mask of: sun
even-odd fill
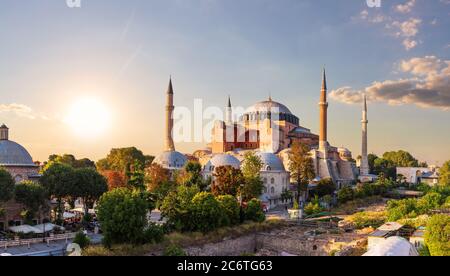
[[[109,127],[111,123],[111,114],[109,110],[105,104],[101,101],[97,99],[93,98],[84,98],[76,101],[72,104],[68,111],[68,113],[64,120],[64,121],[72,130],[76,134],[81,137],[90,138],[98,137],[106,132]]]

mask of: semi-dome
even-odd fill
[[[9,140],[0,140],[0,166],[5,166],[5,167],[9,166],[30,167],[34,167],[36,166],[33,161],[31,156],[25,148],[17,143]]]
[[[187,162],[187,159],[185,155],[179,152],[175,151],[165,151],[156,157],[152,163],[157,164],[165,168],[172,169],[182,169]]]
[[[278,156],[272,153],[264,152],[259,152],[255,155],[259,156],[263,164],[262,172],[263,171],[285,171],[284,165]]]
[[[227,154],[218,154],[214,156],[206,163],[205,168],[206,171],[214,171],[215,168],[225,166],[231,166],[234,168],[239,169],[240,167],[240,161],[235,157],[231,155]]]

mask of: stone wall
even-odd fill
[[[234,239],[225,240],[221,242],[216,243],[212,243],[206,244],[200,247],[190,247],[184,249],[186,253],[190,256],[239,256],[245,253],[255,253],[257,244],[256,239],[256,234],[252,234]]]

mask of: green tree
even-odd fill
[[[450,160],[446,162],[445,162],[441,168],[439,170],[439,183],[440,185],[445,187],[445,186],[449,187],[450,185]]]
[[[62,221],[62,216],[64,212],[63,201],[66,197],[70,196],[70,194],[73,189],[75,181],[74,170],[71,166],[64,164],[56,162],[50,162],[46,167],[43,172],[40,182],[46,190],[49,196],[56,199],[57,201],[56,213],[58,214],[58,220]]]
[[[236,199],[235,197],[229,195],[225,195],[223,196],[218,196],[217,199],[225,216],[225,220],[223,224],[224,226],[233,225],[237,225],[240,221],[240,209],[239,204]]]
[[[81,198],[84,206],[85,216],[88,215],[88,210],[93,207],[95,202],[105,193],[108,191],[108,187],[106,179],[94,169],[90,168],[82,168],[74,170],[74,184],[70,190],[70,196],[73,198]]]
[[[450,216],[442,214],[432,216],[428,222],[426,229],[425,236],[425,242],[432,256],[450,256]]]
[[[191,231],[200,231],[204,233],[211,231],[221,226],[224,216],[220,204],[212,194],[207,192],[201,192],[196,194],[192,200],[190,211],[191,227],[192,225]]]
[[[246,207],[244,210],[245,219],[251,221],[259,222],[263,222],[265,219],[265,215],[262,208],[262,204],[260,200],[256,199],[253,199],[248,202]]]
[[[15,186],[15,198],[16,202],[23,204],[27,209],[30,213],[30,217],[33,218],[41,211],[45,210],[48,205],[48,198],[47,193],[44,187],[37,183],[30,181],[25,181]]]
[[[242,197],[243,201],[248,201],[254,198],[259,198],[262,193],[264,188],[264,184],[261,178],[260,174],[263,164],[260,157],[252,151],[248,151],[250,152],[245,153],[242,168],[242,172],[244,179],[244,185],[239,189],[239,193]]]
[[[225,166],[221,167],[216,167],[214,174],[215,180],[212,186],[212,192],[215,196],[224,195],[228,195],[237,196],[240,186],[244,184],[245,180],[240,169],[233,168],[232,166]]]
[[[393,164],[397,167],[418,167],[419,163],[417,159],[416,159],[408,152],[401,150],[397,151],[387,152],[383,154],[383,159],[390,161]]]
[[[127,182],[128,186],[133,187],[131,188],[137,189],[142,191],[146,189],[145,180],[145,172],[142,163],[139,162],[141,161],[135,161],[134,164],[129,165],[127,170],[126,171]]]
[[[105,246],[110,247],[112,244],[127,243],[137,244],[142,242],[144,234],[144,231],[148,224],[147,215],[150,210],[151,212],[152,205],[144,198],[142,193],[138,191],[133,191],[126,188],[118,188],[106,193],[101,196],[97,206],[97,216],[100,223],[101,224],[104,237],[103,240]]]
[[[56,162],[65,164],[73,167],[74,168],[95,168],[95,162],[87,158],[80,159],[76,159],[74,155],[69,154],[59,155],[54,154],[49,156],[49,163],[52,162]]]
[[[79,232],[78,232],[74,238],[73,243],[77,244],[79,245],[82,250],[90,245],[90,238],[85,234],[81,231]]]
[[[189,161],[185,166],[178,176],[178,183],[184,185],[191,186],[195,185],[196,186],[201,190],[199,191],[205,191],[207,187],[208,183],[204,179],[202,173],[202,167],[200,163],[192,161]]]
[[[99,171],[111,170],[123,172],[127,170],[129,166],[135,164],[136,160],[145,166],[143,167],[148,167],[151,163],[155,157],[144,155],[141,151],[134,147],[130,147],[128,148],[124,148],[112,149],[105,159],[99,160],[96,165]]]
[[[374,165],[375,160],[379,158],[377,155],[373,154],[368,154],[368,160],[370,173],[375,174]]]
[[[323,179],[318,182],[316,187],[314,191],[312,191],[312,195],[318,195],[319,197],[323,197],[327,195],[331,195],[336,191],[336,187],[332,180],[329,178],[325,178],[327,179]]]
[[[166,218],[168,226],[174,229],[181,231],[187,231],[192,228],[192,221],[190,215],[192,204],[192,200],[197,193],[199,193],[199,190],[197,186],[191,186],[191,187],[179,185],[176,190],[169,193],[164,199],[160,208],[162,217]]]
[[[297,201],[300,202],[301,196],[306,197],[304,196],[307,191],[309,183],[315,178],[315,173],[313,161],[312,157],[310,155],[310,150],[308,146],[300,142],[297,141],[293,143],[291,150],[289,154],[289,159],[290,163],[289,166],[289,170],[291,173],[291,178],[294,179],[297,185]]]
[[[350,187],[347,186],[339,190],[337,195],[339,203],[345,203],[354,199],[354,190]]]
[[[8,201],[12,199],[14,195],[15,182],[10,173],[2,168],[0,168],[0,204]]]

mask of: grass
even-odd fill
[[[382,197],[380,196],[371,196],[373,197],[369,197],[362,199],[356,199],[343,204],[341,204],[336,208],[332,208],[332,212],[337,215],[341,214],[342,215],[349,215],[354,213],[358,211],[358,208],[361,208],[370,206],[370,205],[382,202]]]
[[[232,239],[255,233],[269,231],[289,226],[289,223],[285,221],[277,219],[270,219],[261,223],[251,222],[247,222],[243,224],[232,227],[226,227],[217,229],[209,233],[205,234],[197,232],[190,232],[186,233],[174,232],[166,235],[161,243],[155,244],[147,244],[135,246],[127,244],[115,245],[110,249],[105,248],[100,245],[90,246],[83,251],[83,256],[139,256],[153,254],[161,254],[168,245],[176,245],[182,248],[194,246],[201,246],[208,243],[214,243],[219,242],[225,239]]]

